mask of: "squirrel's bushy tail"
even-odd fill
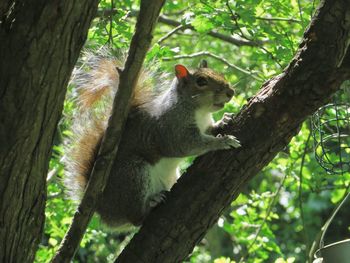
[[[93,167],[94,161],[96,159],[99,148],[106,126],[106,121],[99,120],[95,117],[87,118],[85,117],[74,124],[73,135],[66,150],[64,159],[65,167],[65,184],[71,198],[76,201],[80,199],[85,188],[90,175],[90,173]]]
[[[82,113],[91,111],[98,107],[98,103],[107,99],[107,103],[113,98],[119,83],[119,73],[117,69],[122,69],[124,61],[112,57],[105,53],[105,52],[97,55],[91,52],[85,52],[83,64],[79,68],[75,68],[73,72],[71,82],[76,88],[77,94],[76,99],[78,104],[78,108]]]
[[[102,139],[112,107],[113,99],[119,84],[119,70],[124,67],[125,56],[119,56],[119,58],[112,57],[107,50],[100,50],[97,52],[85,52],[83,57],[85,58],[80,66],[73,71],[71,82],[74,88],[73,91],[74,100],[77,106],[77,110],[73,119],[73,135],[68,144],[64,158],[65,168],[65,184],[72,199],[79,200],[86,186],[91,171],[99,149],[100,143]],[[142,70],[139,76],[136,88],[132,98],[131,107],[136,107],[140,105],[145,101],[150,101],[146,98],[152,95],[152,74],[146,70]]]
[[[119,85],[119,71],[123,70],[126,58],[125,54],[114,57],[105,49],[101,49],[97,54],[90,52],[85,52],[84,55],[85,59],[80,67],[75,69],[72,76],[72,82],[76,87],[77,93],[77,98],[79,109],[84,112],[93,110],[97,108],[99,103],[103,103],[104,110],[110,110],[112,105],[112,101]],[[152,96],[153,92],[152,87],[156,84],[151,81],[163,79],[165,76],[154,76],[157,74],[148,69],[142,68],[139,75],[138,79],[130,105],[136,107],[143,104],[145,101],[149,101],[149,96]],[[106,111],[104,114],[109,116]]]

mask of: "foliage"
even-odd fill
[[[224,73],[227,79],[236,87],[237,95],[223,110],[213,116],[218,120],[224,112],[237,112],[258,89],[264,81],[281,72],[292,58],[302,37],[302,33],[309,22],[318,1],[296,0],[269,1],[255,0],[202,0],[188,1],[180,0],[167,2],[163,10],[163,16],[179,23],[176,30],[174,25],[170,25],[161,20],[155,32],[154,43],[147,57],[147,61],[159,61],[160,71],[173,72],[174,63],[181,63],[195,67],[203,57],[208,60],[210,67]],[[240,196],[220,218],[217,225],[195,249],[186,262],[213,262],[217,263],[230,262],[306,262],[312,243],[337,202],[341,200],[348,188],[350,174],[347,172],[341,176],[330,175],[325,173],[316,161],[313,154],[313,139],[310,135],[310,123],[306,122],[301,128],[300,132],[284,150],[257,176],[253,179]],[[48,197],[46,216],[45,234],[36,258],[36,262],[48,262],[52,256],[69,225],[75,206],[65,195],[62,182],[65,173],[60,160],[64,155],[64,145],[70,134],[71,119],[75,111],[75,104],[67,97],[62,120],[59,125],[50,166],[55,175],[48,183]],[[107,44],[118,50],[127,48],[132,35],[138,3],[129,0],[123,1],[101,0],[100,5],[100,12],[91,26],[86,47],[96,49]],[[74,262],[111,262],[127,243],[131,236],[108,229],[100,222],[98,217],[94,217],[86,234]],[[334,223],[335,227],[329,229],[327,243],[339,240],[350,233],[346,220],[350,213],[342,210]],[[225,42],[222,36],[227,36],[246,43],[241,45]]]

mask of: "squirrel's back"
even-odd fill
[[[73,200],[79,200],[85,188],[102,140],[110,114],[114,97],[119,84],[119,72],[124,66],[125,56],[121,55],[117,57],[111,55],[105,48],[96,52],[85,52],[83,61],[80,66],[75,68],[72,75],[71,83],[75,89],[74,101],[76,102],[77,110],[73,119],[73,134],[69,141],[64,160],[65,168],[65,184],[69,194]],[[153,86],[152,82],[157,74],[143,68],[140,73],[134,93],[131,102],[131,110],[140,107],[146,102],[151,100],[154,95]],[[162,79],[162,76],[157,76],[157,79]]]

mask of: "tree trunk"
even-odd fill
[[[6,0],[0,3],[0,151],[0,262],[32,262],[43,231],[46,194],[46,177],[54,133],[62,111],[66,88],[69,77],[86,37],[90,23],[97,9],[98,0],[83,1],[55,0],[18,1]]]
[[[318,10],[307,31],[295,57],[285,71],[264,84],[256,96],[252,98],[231,123],[218,130],[219,133],[236,135],[243,145],[240,149],[210,153],[198,158],[173,188],[168,196],[166,202],[155,209],[146,220],[140,231],[135,236],[115,262],[179,262],[186,258],[196,244],[200,241],[207,231],[216,221],[221,213],[239,194],[243,186],[265,166],[269,163],[280,150],[284,148],[298,131],[301,124],[307,117],[319,107],[327,102],[332,94],[339,88],[342,82],[350,77],[350,50],[346,56],[350,38],[350,0],[326,0],[321,2]]]

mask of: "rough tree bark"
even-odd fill
[[[44,0],[26,1],[3,0],[0,4],[0,151],[0,262],[32,262],[43,231],[44,217],[44,209],[46,197],[46,177],[54,134],[62,110],[66,87],[71,71],[77,59],[80,50],[85,40],[90,23],[96,12],[98,1],[94,0],[70,1],[71,0],[49,1]]]
[[[299,130],[300,126],[306,117],[328,101],[330,97],[340,86],[342,82],[350,77],[350,52],[348,48],[350,41],[350,0],[323,0],[304,36],[303,40],[296,55],[284,72],[265,83],[255,97],[251,99],[230,124],[217,131],[220,133],[233,134],[239,138],[242,144],[241,148],[236,150],[215,152],[198,158],[173,188],[168,196],[166,202],[155,209],[146,220],[142,227],[115,262],[180,262],[191,252],[193,248],[202,238],[206,232],[216,221],[221,213],[239,194],[243,186],[265,166],[271,161],[276,154],[288,144],[290,140]]]

